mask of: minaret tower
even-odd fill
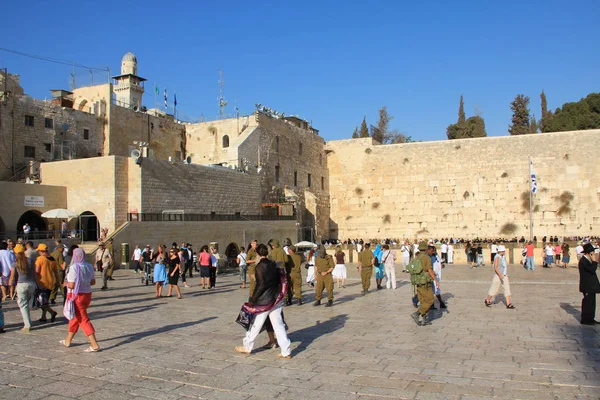
[[[120,106],[134,109],[140,109],[142,105],[142,96],[144,92],[144,83],[145,79],[137,75],[138,71],[138,64],[136,56],[133,53],[129,52],[123,56],[121,67],[121,75],[113,77],[114,81],[113,91],[114,91],[116,98],[116,104]]]

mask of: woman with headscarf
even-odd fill
[[[96,284],[93,266],[85,262],[85,254],[84,250],[80,248],[73,249],[72,263],[66,276],[67,292],[68,299],[72,299],[74,307],[74,318],[69,321],[68,335],[65,340],[59,342],[66,347],[70,347],[73,339],[80,326],[90,342],[90,346],[83,351],[88,353],[93,352],[98,352],[100,348],[95,336],[95,330],[91,322],[87,313],[87,309],[90,304],[92,296],[92,286]]]
[[[30,305],[36,291],[35,270],[34,260],[27,259],[25,255],[25,248],[21,245],[16,245],[14,249],[16,260],[13,265],[9,282],[16,283],[16,290],[19,306],[23,320],[24,326],[20,331],[27,334],[30,330],[31,325],[30,312]],[[3,326],[3,317],[1,322]]]
[[[375,259],[377,259],[378,263],[376,267],[375,268],[375,273],[377,288],[377,290],[383,289],[382,282],[383,279],[385,275],[385,269],[382,260],[382,256],[383,252],[380,244],[378,244],[373,252]]]
[[[256,286],[249,301],[242,307],[249,312],[254,313],[254,319],[243,341],[243,346],[235,347],[235,350],[240,353],[250,354],[254,347],[255,341],[267,319],[269,319],[272,324],[281,352],[277,357],[284,358],[291,358],[290,340],[287,336],[285,325],[282,315],[282,303],[287,291],[287,281],[282,269],[278,268],[275,262],[268,259],[268,247],[261,243],[257,248],[257,253],[260,258],[255,270]]]

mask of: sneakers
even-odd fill
[[[441,303],[440,306],[441,309],[446,309],[447,307],[445,303]]]
[[[325,307],[331,307],[333,306],[333,302],[334,301],[330,300],[326,303]]]
[[[300,299],[299,298],[297,305],[299,306],[303,305],[303,301]]]
[[[321,300],[317,300],[317,301],[314,302],[316,303],[313,303],[313,306],[320,306],[321,304]]]
[[[419,319],[420,315],[419,311],[414,313],[412,313],[411,316],[415,322],[418,326],[421,326],[421,323]]]
[[[421,326],[431,325],[431,322],[428,316],[429,315],[425,315],[421,317],[423,318],[422,319]]]

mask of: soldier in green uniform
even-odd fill
[[[373,253],[370,249],[370,243],[365,243],[363,251],[360,252],[358,256],[358,266],[357,268],[361,275],[362,285],[362,292],[363,296],[369,292],[370,285],[370,281],[372,276],[373,268],[373,263],[374,257]]]
[[[325,306],[330,308],[333,304],[333,281],[332,272],[335,266],[332,255],[327,255],[325,247],[323,245],[319,245],[318,252],[315,263],[317,282],[315,290],[316,297],[316,301],[313,305],[318,307],[321,303],[322,294],[324,287],[328,293],[328,301]]]
[[[255,287],[255,270],[256,262],[258,261],[257,257],[256,248],[258,244],[256,240],[252,240],[250,247],[248,251],[246,260],[247,266],[247,273],[249,277],[250,282],[249,287],[249,297],[251,297],[254,291]]]
[[[52,288],[50,296],[49,295],[50,302],[53,306],[55,304],[58,293],[61,292],[61,287],[65,277],[65,271],[66,265],[65,260],[63,256],[63,252],[65,248],[61,240],[56,240],[56,250],[49,255],[54,258],[58,265],[59,279],[56,286]]]
[[[271,241],[272,250],[269,258],[277,263],[278,267],[283,268],[288,261],[288,256],[282,248],[281,248],[278,240],[275,239]]]
[[[288,305],[292,305],[292,294],[294,294],[298,301],[298,305],[303,305],[302,298],[301,290],[302,284],[301,267],[302,261],[302,256],[296,253],[296,249],[295,246],[289,246],[288,248],[290,260],[286,266],[286,270],[288,277],[288,296],[287,301]],[[289,272],[287,269],[289,265]]]
[[[428,312],[433,304],[434,302],[434,295],[431,282],[435,281],[439,288],[439,283],[433,270],[430,257],[435,251],[435,247],[430,247],[426,241],[419,242],[419,254],[416,256],[420,261],[423,272],[427,278],[427,283],[418,285],[416,287],[418,299],[420,303],[419,310],[411,315],[418,325],[432,325],[428,317]],[[421,317],[421,321],[419,321],[419,317]]]
[[[114,240],[115,239],[111,238],[106,241],[106,248],[109,253],[110,253],[111,257],[111,263],[108,269],[107,274],[108,280],[112,280],[110,281],[116,280],[113,278],[113,274],[115,266],[114,244]]]

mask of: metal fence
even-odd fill
[[[297,219],[295,215],[288,216],[268,215],[259,215],[223,214],[218,214],[214,213],[208,214],[196,214],[174,213],[128,213],[128,221],[133,222],[151,222],[149,221],[158,222],[187,221],[288,221]]]
[[[23,231],[16,231],[0,232],[0,240],[5,240],[10,239],[15,240],[21,238],[26,241],[30,240],[34,241],[54,239],[72,239],[77,241],[81,241],[83,230],[70,230],[63,232],[60,230],[51,230],[47,231],[32,231],[26,235]]]

